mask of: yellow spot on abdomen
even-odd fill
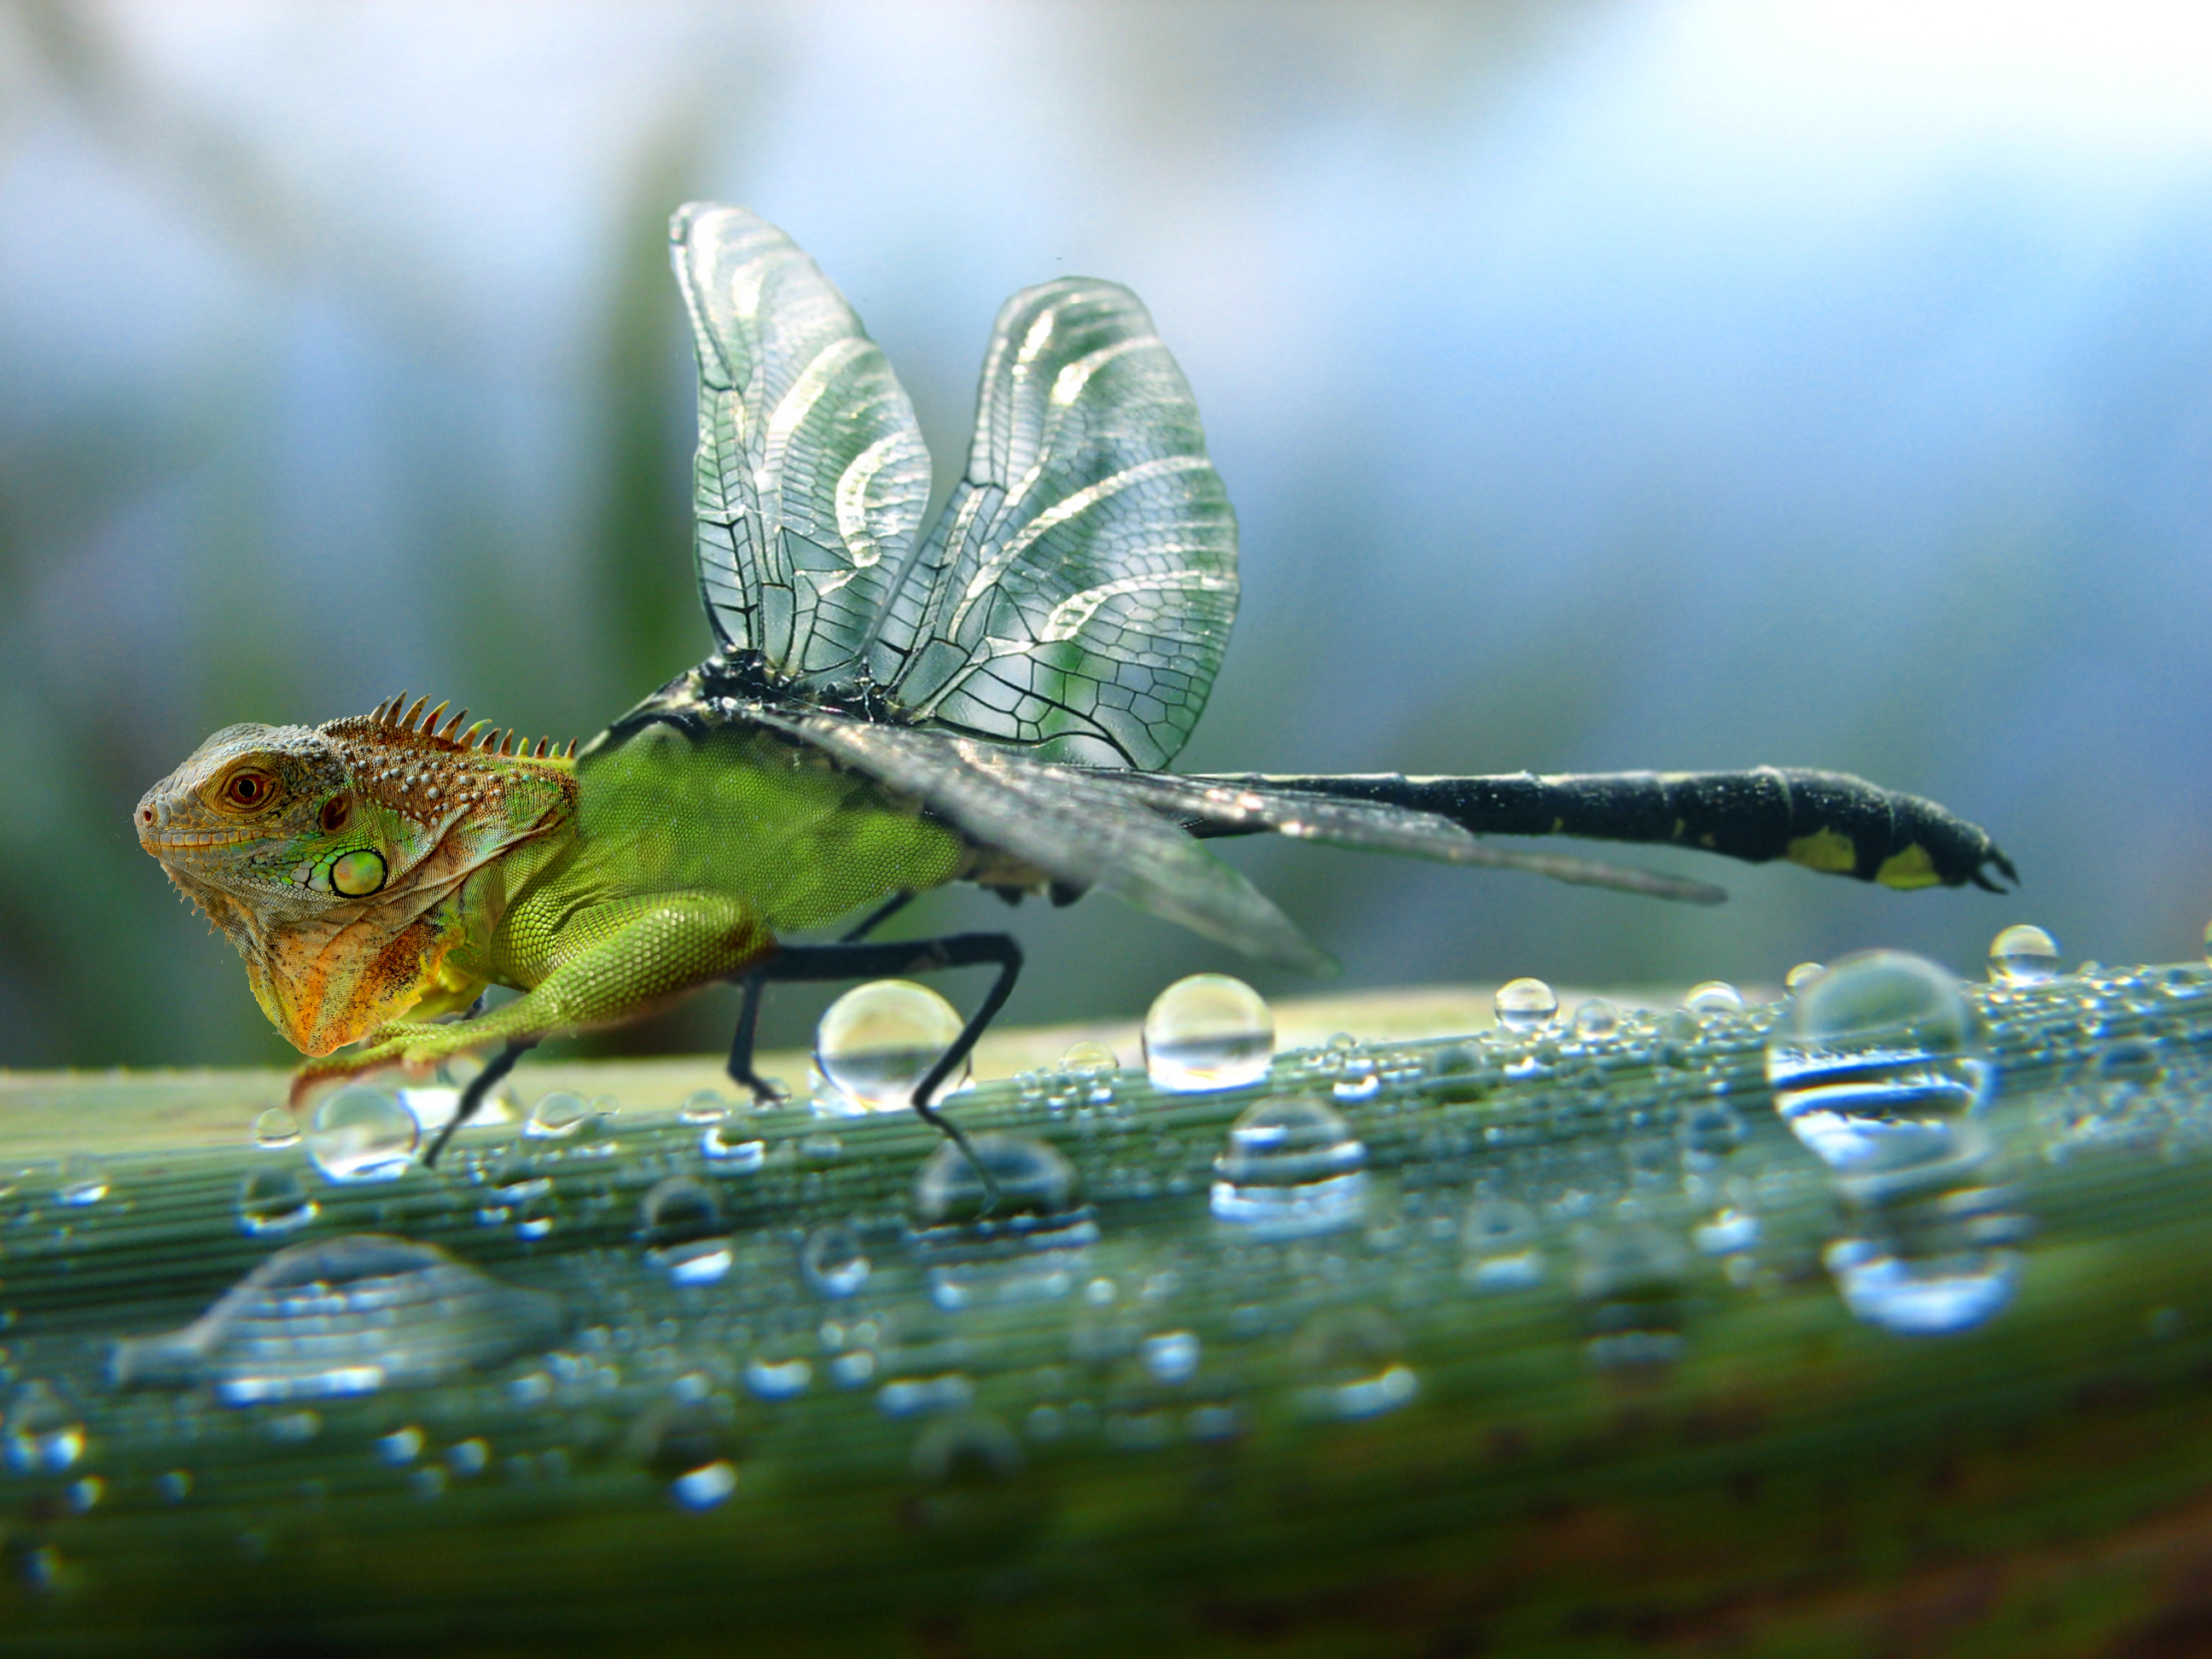
[[[1915,843],[1886,860],[1877,872],[1877,880],[1883,884],[1898,889],[1910,890],[1938,884],[1941,879],[1926,849],[1920,843]]]
[[[1850,874],[1856,869],[1856,855],[1854,840],[1832,829],[1823,829],[1816,833],[1791,840],[1787,845],[1786,855],[1790,860],[1817,872]]]

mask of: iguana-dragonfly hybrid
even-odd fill
[[[981,933],[884,945],[861,936],[908,896],[957,880],[1064,901],[1097,887],[1243,951],[1314,969],[1326,961],[1261,892],[1199,844],[1207,837],[1270,832],[1710,902],[1718,890],[1578,860],[1492,848],[1475,832],[1681,843],[1756,862],[1778,857],[1902,889],[2014,872],[1985,833],[1933,803],[1838,775],[1804,771],[1477,777],[1179,775],[1167,771],[1210,690],[1237,605],[1235,522],[1184,379],[1133,294],[1112,283],[1067,277],[1019,292],[1000,310],[986,356],[967,470],[926,536],[931,467],[909,401],[844,299],[787,235],[742,209],[694,204],[672,221],[672,254],[700,363],[696,564],[717,649],[575,752],[398,699],[318,727],[234,725],[213,735],[137,807],[141,842],[241,951],[260,1006],[309,1060],[295,1078],[295,1101],[326,1079],[507,1044],[464,1101],[464,1116],[516,1052],[545,1036],[624,1021],[718,980],[746,988],[729,1069],[748,1086],[760,989],[766,980],[870,977],[975,963],[999,969],[975,1017],[915,1092],[922,1112],[1003,1003],[1021,963],[1011,937]],[[788,942],[858,912],[867,919],[833,944]],[[491,984],[521,996],[459,1023]]]

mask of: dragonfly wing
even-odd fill
[[[708,618],[726,649],[755,653],[779,678],[850,678],[860,672],[862,643],[910,562],[930,489],[930,463],[909,400],[849,305],[808,257],[781,231],[740,208],[692,203],[671,220],[672,257],[694,333],[700,375],[699,440],[695,471],[697,568]]]
[[[1707,884],[1573,856],[1498,848],[1441,815],[1405,806],[1257,787],[1249,781],[1226,781],[1165,774],[1099,774],[1100,777],[1161,810],[1200,823],[1255,832],[1263,830],[1362,850],[1389,852],[1450,863],[1521,870],[1562,881],[1693,902],[1713,903],[1726,897],[1722,890]]]
[[[1162,767],[1181,749],[1210,691],[1233,621],[1237,595],[1234,515],[1209,459],[1192,392],[1141,304],[1125,287],[1071,277],[1021,291],[1000,310],[987,354],[968,468],[873,632],[868,672],[909,718],[963,734],[1031,747],[1050,760],[1121,767]]]
[[[1139,798],[1113,786],[1110,775],[1043,762],[956,734],[826,714],[760,709],[751,717],[817,746],[836,759],[921,800],[979,843],[1003,851],[1060,881],[1104,890],[1135,906],[1239,950],[1314,973],[1332,965],[1255,887]]]

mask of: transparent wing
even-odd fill
[[[910,561],[930,488],[930,463],[908,398],[842,295],[784,233],[742,209],[692,203],[671,220],[672,258],[693,328],[700,376],[699,439],[695,472],[697,568],[709,621],[726,648],[755,652],[777,677],[838,681],[859,674],[861,647]]]
[[[1316,973],[1332,965],[1267,899],[1232,868],[1214,858],[1176,824],[1110,781],[1115,775],[1044,762],[953,734],[831,714],[751,708],[747,717],[816,744],[842,762],[920,799],[977,842],[1005,852],[1057,879],[1113,893],[1129,903],[1242,951]]]
[[[1360,850],[1388,852],[1455,864],[1520,870],[1565,882],[1692,902],[1713,904],[1726,896],[1713,884],[1573,856],[1497,848],[1441,815],[1391,804],[1343,799],[1299,791],[1270,789],[1245,780],[1231,781],[1163,774],[1100,773],[1098,778],[1164,811],[1231,831],[1267,831]]]
[[[1001,308],[985,360],[969,466],[903,582],[895,586],[869,646],[868,672],[910,718],[968,734],[1035,747],[1047,758],[1095,765],[1163,767],[1181,748],[1205,703],[1228,639],[1237,598],[1234,517],[1205,443],[1190,389],[1135,295],[1116,284],[1073,277],[1022,291]]]

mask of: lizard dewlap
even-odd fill
[[[320,726],[235,725],[216,733],[138,804],[141,842],[239,950],[262,1008],[305,1054],[295,1099],[325,1080],[504,1045],[464,1097],[458,1124],[519,1053],[544,1036],[629,1019],[718,980],[745,987],[729,1071],[758,1094],[751,1036],[766,981],[896,977],[972,964],[997,969],[990,991],[910,1093],[916,1109],[949,1130],[928,1103],[1006,1000],[1022,960],[1011,936],[981,932],[885,945],[864,935],[914,894],[957,881],[1066,902],[1097,888],[1242,952],[1316,970],[1328,959],[1204,840],[1267,832],[1706,902],[1722,896],[1705,884],[1485,842],[1478,833],[1677,844],[1757,862],[1778,858],[1893,887],[1996,884],[2012,866],[1984,832],[1932,802],[1835,774],[1797,770],[1480,777],[1182,775],[1166,771],[1206,704],[1238,601],[1236,523],[1183,376],[1137,297],[1115,283],[1070,276],[1021,291],[1002,307],[986,351],[970,452],[940,515],[925,530],[932,468],[909,400],[843,297],[786,234],[741,209],[694,204],[672,222],[672,255],[700,365],[696,563],[715,649],[583,747],[531,744],[403,697]],[[492,984],[521,994],[497,1010],[470,1015]]]

